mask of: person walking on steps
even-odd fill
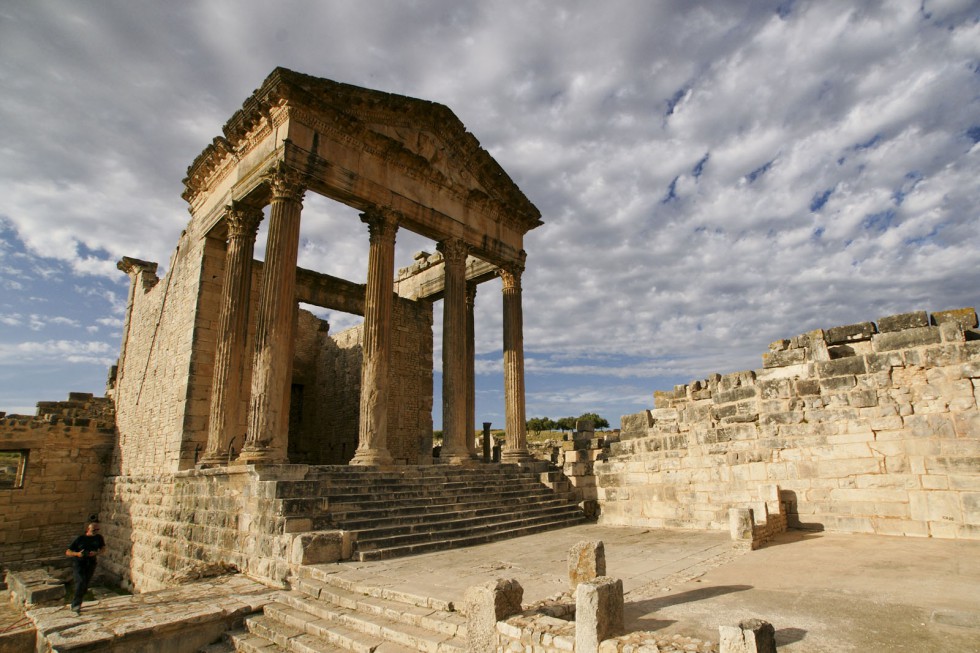
[[[75,538],[67,548],[65,555],[73,559],[74,593],[71,608],[76,614],[80,614],[83,599],[96,569],[97,557],[105,548],[105,542],[100,533],[99,522],[91,521],[87,524],[85,533]]]

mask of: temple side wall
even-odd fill
[[[754,507],[757,519],[765,518],[764,488],[779,485],[791,527],[881,534],[980,539],[980,342],[974,309],[928,314],[923,312],[880,319],[878,324],[867,323],[816,331],[771,344],[762,369],[721,375],[655,394],[655,409],[623,417],[621,442],[612,444],[609,460],[595,464],[602,524],[726,530],[729,507]]]
[[[0,562],[4,565],[42,558],[63,556],[66,548],[73,538],[84,531],[84,524],[90,515],[99,513],[102,483],[110,461],[115,436],[112,420],[111,401],[73,392],[71,400],[64,402],[42,402],[38,404],[38,416],[0,416],[0,451],[28,452],[22,486],[18,488],[0,488]]]
[[[205,260],[206,244],[209,257],[213,258],[213,241],[183,234],[166,276],[147,289],[137,279],[133,293],[133,301],[128,320],[128,336],[123,344],[125,356],[120,362],[114,394],[119,440],[112,464],[112,474],[131,474],[171,472],[193,465],[193,444],[184,445],[184,427],[200,428],[201,418],[200,388],[203,376],[209,376],[213,357],[213,343],[210,356],[197,357],[193,346],[197,330],[197,303]]]

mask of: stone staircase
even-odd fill
[[[355,535],[354,558],[361,561],[385,559],[425,552],[474,545],[577,524],[585,519],[570,485],[558,471],[509,465],[482,465],[473,469],[432,465],[383,470],[348,466],[324,466],[311,468],[305,480],[277,481],[276,495],[291,532],[345,529]]]
[[[334,572],[336,566],[310,566],[300,567],[298,576],[293,578],[291,590],[282,592],[265,606],[264,613],[246,617],[244,628],[226,633],[227,644],[239,653],[271,653],[282,651],[297,653],[327,653],[335,651],[355,651],[363,653],[404,653],[420,651],[431,653],[463,653],[466,649],[465,618],[453,609],[452,605],[436,599],[397,592],[344,579]]]

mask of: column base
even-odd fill
[[[195,466],[198,468],[210,468],[231,465],[230,455],[224,454],[216,453],[207,453],[199,459]]]
[[[245,446],[236,461],[242,464],[279,464],[288,463],[288,459],[286,455],[266,448],[252,448]]]
[[[512,451],[505,450],[501,452],[501,462],[511,464],[532,462],[536,459],[526,450]]]
[[[441,451],[439,460],[442,464],[446,464],[460,466],[475,466],[478,462],[477,458],[465,451],[461,452],[449,452]]]
[[[393,466],[394,461],[390,453],[385,449],[370,449],[360,450],[355,451],[355,455],[348,465],[363,466]]]

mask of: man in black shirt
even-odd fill
[[[66,551],[66,556],[73,558],[73,570],[75,590],[71,608],[76,614],[80,613],[83,599],[96,568],[97,556],[105,547],[105,541],[99,533],[100,529],[98,522],[88,522],[84,536],[80,535],[73,540]]]

